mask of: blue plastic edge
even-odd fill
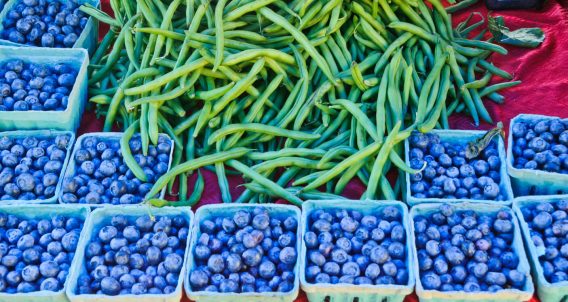
[[[536,282],[537,293],[541,301],[551,302],[554,301],[565,301],[568,296],[568,281],[553,283],[548,282],[544,276],[543,268],[539,260],[539,255],[544,255],[544,249],[539,252],[531,239],[530,232],[530,228],[523,215],[521,209],[525,207],[535,205],[544,202],[550,202],[554,203],[560,200],[568,200],[568,195],[551,195],[549,196],[534,196],[517,198],[513,204],[513,209],[516,213],[520,223],[521,230],[523,235],[525,246],[529,252],[533,275]]]
[[[71,281],[68,285],[66,291],[67,296],[71,302],[95,301],[144,302],[179,302],[182,297],[182,291],[183,283],[187,268],[187,258],[184,257],[184,263],[179,275],[179,280],[174,293],[158,295],[154,294],[109,296],[93,294],[89,295],[79,295],[75,293],[79,276],[86,270],[84,260],[85,249],[92,237],[96,235],[94,231],[100,224],[110,222],[113,216],[122,215],[128,217],[138,217],[146,215],[163,216],[173,216],[182,215],[188,220],[188,229],[192,231],[194,220],[194,215],[189,207],[178,207],[152,208],[147,206],[137,205],[101,208],[93,210],[84,227],[86,234],[81,237],[76,253],[79,257],[70,270],[69,278]],[[185,255],[189,254],[189,244],[191,237],[187,238],[185,250]]]
[[[88,21],[72,48],[82,48],[87,50],[89,54],[93,53],[96,47],[98,39],[98,20],[89,16]],[[2,22],[5,18],[9,10],[21,0],[7,0],[4,6],[0,11],[0,31],[3,30]],[[32,48],[53,49],[57,48],[51,48],[15,43],[8,40],[0,39],[0,45],[19,47]],[[67,3],[72,2],[80,4],[88,3],[100,9],[100,0],[80,0],[76,1],[62,0],[54,0],[61,3]]]
[[[124,133],[122,132],[89,132],[91,133],[86,133],[80,136],[79,137],[76,142],[68,164],[64,175],[63,179],[70,177],[75,176],[75,159],[74,161],[75,154],[81,146],[83,141],[86,137],[94,137],[103,138],[109,140],[120,140],[120,139]],[[170,141],[171,145],[170,156],[169,154],[168,172],[171,167],[175,145],[173,140],[166,134],[161,133],[158,135],[165,137]],[[121,205],[103,204],[85,204],[94,208],[103,207],[115,207]],[[162,199],[165,197],[166,187],[164,187],[160,192],[159,198]],[[61,200],[62,194],[60,194],[58,200],[60,204],[76,205],[80,205],[79,203],[75,204],[65,203]],[[142,202],[138,204],[142,204]]]
[[[14,215],[28,219],[46,218],[58,215],[62,215],[66,217],[72,217],[81,218],[83,221],[83,227],[80,234],[81,238],[86,236],[85,225],[91,210],[87,207],[69,207],[58,205],[46,205],[39,207],[27,204],[29,205],[14,206],[0,205],[0,213],[5,213]],[[38,291],[30,293],[20,293],[14,294],[0,293],[0,301],[13,302],[64,302],[68,301],[65,291],[67,288],[71,279],[70,277],[71,269],[79,260],[75,252],[75,256],[72,260],[68,275],[64,285],[63,289],[57,292],[45,291]]]
[[[71,150],[74,144],[75,138],[75,133],[68,131],[44,130],[23,130],[21,131],[10,131],[0,132],[0,137],[6,136],[16,138],[33,136],[34,137],[45,137],[54,138],[59,135],[69,135],[70,137],[69,143],[66,151],[66,155],[59,177],[54,196],[44,200],[37,199],[35,200],[6,200],[0,201],[0,205],[13,205],[36,204],[56,204],[60,193],[63,180],[63,176],[70,159]]]
[[[301,226],[301,213],[300,209],[292,205],[272,204],[211,204],[200,207],[195,214],[196,223],[193,225],[191,246],[187,258],[188,267],[186,279],[189,280],[189,274],[194,270],[195,262],[193,255],[197,240],[201,233],[199,222],[210,217],[227,217],[234,214],[239,210],[248,210],[252,211],[255,207],[261,207],[267,209],[270,215],[274,215],[281,216],[288,215],[296,217],[298,224],[296,248],[298,256],[294,270],[295,277],[294,288],[288,293],[273,292],[269,293],[240,293],[236,294],[220,293],[213,293],[201,291],[193,291],[188,281],[184,284],[186,295],[193,301],[210,302],[228,301],[235,302],[293,302],[299,294],[300,248],[300,238],[302,238]]]
[[[309,215],[315,210],[322,209],[327,210],[332,209],[343,210],[357,210],[365,214],[373,214],[388,206],[393,206],[397,207],[402,211],[403,215],[401,223],[405,228],[406,236],[407,266],[409,273],[408,285],[365,285],[335,284],[313,284],[306,281],[305,270],[307,262],[307,248],[302,237],[301,264],[300,280],[302,288],[307,295],[310,301],[324,301],[329,295],[330,301],[342,300],[347,301],[352,301],[357,298],[361,301],[377,301],[384,298],[390,301],[403,301],[406,296],[412,293],[416,282],[415,273],[411,266],[414,262],[415,254],[411,248],[410,242],[412,238],[408,227],[409,223],[409,214],[407,206],[403,203],[399,201],[373,201],[367,200],[363,201],[357,200],[311,200],[303,203],[302,208],[302,220],[301,228],[303,233],[309,232]],[[363,298],[370,295],[374,298]]]
[[[539,120],[553,120],[557,119],[564,120],[568,120],[557,117],[541,115],[527,114],[520,114],[511,120],[508,139],[507,156],[507,163],[508,171],[512,181],[514,190],[518,197],[528,195],[532,189],[532,186],[536,188],[536,195],[564,194],[568,194],[568,174],[563,174],[539,170],[521,169],[515,168],[513,164],[514,157],[512,152],[514,139],[513,141],[512,131],[513,125],[518,122],[523,122]]]
[[[473,300],[502,302],[527,301],[531,299],[535,290],[532,278],[530,278],[530,266],[524,249],[523,242],[517,217],[510,207],[503,205],[472,203],[461,203],[453,205],[457,211],[471,210],[477,213],[496,213],[501,210],[507,211],[513,215],[514,231],[513,248],[520,260],[518,270],[522,272],[526,272],[527,277],[524,290],[510,289],[505,289],[495,293],[485,292],[468,293],[461,291],[444,292],[435,290],[425,290],[421,284],[419,267],[417,258],[416,256],[414,266],[416,277],[416,293],[421,301],[445,302],[454,301],[471,301]],[[412,207],[410,214],[410,225],[412,236],[412,248],[415,254],[417,254],[417,249],[415,241],[414,217],[418,215],[425,215],[437,211],[440,204],[423,204]]]
[[[26,62],[31,62],[46,65],[61,63],[70,64],[79,71],[73,87],[69,95],[69,101],[66,109],[62,111],[0,111],[0,129],[5,130],[23,130],[46,129],[67,130],[75,132],[79,126],[81,117],[87,100],[87,68],[89,64],[89,59],[87,51],[83,49],[53,49],[26,47],[14,47],[0,46],[0,62],[12,59],[20,59]]]
[[[417,198],[412,196],[410,189],[410,174],[405,172],[405,191],[403,195],[406,203],[411,206],[426,203],[434,203],[438,202],[447,203],[461,203],[465,202],[472,203],[489,203],[499,205],[510,205],[514,197],[509,176],[507,171],[505,145],[502,137],[498,135],[498,151],[501,162],[500,174],[501,178],[499,185],[500,189],[506,194],[506,200],[502,201],[490,200],[458,199]],[[485,131],[471,130],[434,130],[429,133],[438,135],[442,142],[462,143],[463,144],[481,136],[487,132]],[[409,139],[405,139],[405,160],[408,165],[410,163],[409,152],[410,152]]]

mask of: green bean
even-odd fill
[[[460,88],[463,89],[479,89],[484,87],[487,86],[492,77],[491,73],[489,73],[487,72],[481,79],[469,82],[465,84]]]
[[[103,68],[94,73],[89,79],[89,84],[91,85],[98,82],[105,76],[110,72],[114,65],[118,60],[120,56],[121,51],[124,45],[124,37],[128,29],[136,22],[140,15],[137,14],[125,24],[115,41],[113,45],[112,49],[106,62]]]
[[[162,19],[162,22],[160,26],[160,29],[164,29],[164,30],[170,27],[171,25],[173,15],[180,4],[182,0],[173,0],[168,7]],[[156,43],[152,57],[152,61],[155,61],[160,55],[160,53],[165,41],[165,37],[160,35],[157,39]]]
[[[100,21],[101,22],[108,24],[113,27],[119,28],[123,25],[117,20],[113,18],[104,12],[88,3],[85,3],[78,8],[83,12]]]
[[[305,51],[314,59],[319,67],[328,79],[330,81],[335,84],[335,79],[330,70],[329,67],[323,58],[311,44],[304,34],[299,31],[284,18],[277,14],[273,11],[266,7],[260,8],[260,13],[265,17],[283,28],[287,31],[303,46]]]
[[[394,1],[399,7],[399,8],[408,18],[410,20],[415,24],[425,30],[428,30],[428,25],[416,11],[407,4],[406,0],[394,0]]]
[[[222,129],[216,130],[211,136],[208,141],[209,146],[216,141],[226,136],[237,132],[246,131],[250,131],[275,136],[279,136],[288,137],[299,140],[312,140],[316,139],[321,136],[317,134],[312,134],[304,132],[293,130],[287,130],[272,126],[254,123],[250,123],[248,124],[232,124],[227,126]]]
[[[375,44],[383,51],[385,51],[386,50],[388,46],[388,42],[381,36],[379,32],[376,31],[374,27],[370,24],[363,17],[360,22],[362,28],[364,32],[371,40]]]
[[[352,114],[367,132],[375,141],[379,141],[379,137],[376,126],[372,122],[367,116],[366,114],[362,112],[360,108],[354,103],[349,100],[345,99],[336,99],[333,103],[340,105]]]
[[[328,193],[322,192],[315,190],[313,190],[308,192],[302,191],[299,193],[300,197],[301,197],[307,200],[346,200],[348,199],[344,197],[339,195]]]
[[[398,49],[405,43],[413,36],[413,34],[407,32],[400,36],[396,40],[391,43],[387,49],[380,58],[376,65],[374,70],[375,74],[378,74],[386,65],[390,56],[391,56],[394,51]]]
[[[520,84],[522,82],[520,81],[509,81],[511,82],[506,82],[495,84],[491,86],[486,87],[482,90],[479,93],[481,97],[485,96],[502,89],[512,87]]]
[[[123,158],[124,162],[136,177],[143,182],[147,182],[147,177],[143,169],[139,166],[131,152],[129,145],[130,140],[134,134],[139,128],[139,121],[137,120],[125,131],[120,140],[120,145]],[[154,196],[154,194],[148,196]]]
[[[221,193],[221,198],[224,203],[231,203],[232,201],[232,197],[230,193],[229,184],[226,176],[224,164],[222,163],[215,163],[215,168],[217,176],[218,183]]]
[[[494,102],[498,104],[500,104],[504,103],[505,99],[504,96],[503,96],[496,92],[494,92],[489,94],[488,93],[487,97]]]
[[[186,173],[197,169],[206,166],[220,162],[225,162],[231,159],[243,157],[250,152],[250,149],[244,148],[234,148],[234,149],[203,156],[199,158],[190,160],[175,167],[174,167],[169,171],[158,179],[150,191],[146,196],[148,197],[156,195],[161,189],[165,187],[171,178],[176,176],[182,173]]]
[[[289,157],[293,156],[300,157],[322,157],[327,153],[323,150],[319,149],[297,148],[285,148],[277,151],[257,152],[252,152],[247,156],[252,160],[256,161],[261,160],[268,160],[275,159],[283,157]]]
[[[169,206],[176,207],[189,206],[193,206],[198,203],[201,198],[205,186],[204,184],[204,180],[200,171],[198,169],[198,177],[194,187],[194,190],[190,196],[186,201],[172,202],[168,202],[163,200],[157,199],[150,199],[146,201],[155,207],[160,207]]]
[[[331,179],[338,175],[345,170],[356,163],[360,161],[364,161],[370,156],[375,153],[381,148],[382,142],[376,142],[361,150],[339,163],[308,185],[301,190],[303,191],[307,191],[315,189],[320,186],[326,183]]]
[[[445,54],[435,60],[435,63],[433,67],[425,81],[420,94],[419,98],[418,107],[415,120],[415,124],[419,124],[423,122],[426,117],[427,112],[428,100],[430,95],[430,91],[436,79],[438,79],[441,71],[446,62],[447,55]]]
[[[229,11],[225,17],[226,22],[227,21],[234,21],[246,14],[250,12],[254,12],[259,10],[261,8],[273,3],[277,1],[278,0],[256,0],[258,1],[253,1],[245,5],[243,5],[230,12]]]
[[[468,89],[471,95],[479,115],[483,120],[491,124],[493,123],[492,119],[491,119],[490,115],[485,107],[477,90],[478,89]],[[479,59],[474,59],[469,62],[467,70],[466,76],[468,80],[475,80],[475,68]]]
[[[219,0],[216,5],[215,10],[215,27],[216,31],[215,35],[216,41],[216,52],[214,64],[212,70],[216,71],[219,66],[223,63],[224,53],[224,41],[223,18],[223,10],[227,1],[228,0]]]
[[[292,194],[277,184],[267,178],[264,177],[252,169],[248,167],[240,162],[234,159],[227,160],[227,164],[242,173],[247,177],[260,184],[271,192],[276,196],[280,197],[287,200],[293,204],[299,206],[302,204],[302,200],[297,197],[297,196]]]
[[[365,163],[365,161],[361,161],[348,168],[341,176],[337,182],[334,189],[334,193],[338,195],[342,193],[347,185],[357,174]]]
[[[454,79],[459,88],[465,84],[459,67],[457,63],[454,50],[451,46],[447,46],[446,49],[449,54],[449,63]],[[477,125],[479,124],[479,118],[478,113],[473,102],[473,100],[468,90],[464,90],[462,95],[466,105],[474,121],[474,124]]]
[[[480,1],[478,0],[463,0],[456,4],[446,7],[446,11],[449,13],[453,13],[464,9],[470,7]]]
[[[292,185],[295,186],[303,185],[308,183],[314,180],[325,172],[326,171],[317,171],[315,172],[299,178],[294,181]]]
[[[432,130],[439,119],[446,102],[448,92],[450,84],[450,76],[451,72],[450,67],[446,65],[442,70],[441,81],[440,87],[437,93],[435,105],[431,111],[430,117],[423,123],[418,126],[418,130],[421,132],[426,133]],[[391,157],[391,161],[396,164],[395,162]]]
[[[498,45],[491,43],[483,41],[479,41],[464,39],[455,39],[454,41],[458,44],[468,47],[474,47],[487,50],[505,55],[508,53],[506,49]]]
[[[230,66],[238,64],[242,62],[249,61],[255,58],[260,57],[266,56],[287,64],[294,64],[295,62],[294,57],[280,51],[272,49],[251,49],[242,51],[237,54],[229,55],[224,61],[223,65]]]
[[[409,23],[397,21],[398,22],[393,22],[389,24],[389,28],[397,29],[399,30],[408,32],[420,37],[431,43],[437,43],[437,38],[433,35],[432,34],[427,32],[424,28]]]
[[[155,68],[144,68],[132,74],[126,78],[118,88],[110,103],[103,129],[103,131],[111,131],[115,118],[118,107],[122,101],[125,94],[124,93],[125,88],[134,82],[141,78],[146,77],[153,76],[159,74],[159,70]]]
[[[396,124],[389,135],[386,138],[373,165],[372,171],[369,180],[369,184],[365,193],[367,199],[376,199],[377,190],[377,186],[383,173],[383,168],[390,152],[394,144],[399,131],[401,126],[401,122],[399,120]]]
[[[246,91],[247,87],[251,86],[254,81],[256,80],[256,76],[264,66],[265,60],[261,59],[254,64],[250,70],[249,74],[244,78],[236,83],[223,97],[216,101],[213,107],[211,114],[216,116],[224,108],[234,99]]]
[[[99,46],[98,47],[92,57],[90,61],[90,65],[98,64],[101,59],[112,43],[116,36],[116,32],[112,29],[109,29],[108,31],[100,42]]]
[[[250,167],[259,173],[266,173],[280,167],[286,167],[290,166],[299,167],[303,169],[328,169],[334,165],[332,163],[328,163],[324,165],[320,168],[318,166],[319,161],[296,157],[282,157],[277,159],[269,160],[265,161],[259,164],[252,167]]]
[[[505,79],[510,80],[513,78],[512,75],[503,70],[496,67],[491,63],[487,62],[487,61],[483,59],[479,61],[479,65],[486,70],[491,73]]]
[[[201,58],[194,61],[190,62],[183,66],[159,77],[149,82],[144,83],[143,85],[127,89],[124,91],[125,95],[135,95],[144,93],[160,87],[175,79],[205,66],[208,64],[206,60]]]

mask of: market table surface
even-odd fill
[[[506,56],[494,54],[491,59],[495,65],[513,74],[515,80],[521,80],[523,84],[502,92],[507,101],[502,106],[488,101],[487,108],[496,121],[502,121],[507,129],[512,118],[521,113],[530,113],[564,117],[568,117],[568,63],[568,30],[568,2],[561,0],[547,1],[542,11],[509,11],[492,13],[496,15],[504,16],[506,25],[512,29],[531,27],[538,27],[542,28],[546,36],[544,43],[536,49],[527,49],[505,46],[510,53]],[[217,203],[221,200],[220,193],[214,173],[203,171],[206,185],[202,199],[198,205]],[[97,120],[93,112],[88,112],[84,115],[78,134],[102,130],[102,120]],[[485,18],[488,12],[483,4],[479,4],[454,15],[454,23],[462,22],[471,12],[481,12]],[[452,117],[450,122],[453,129],[476,129],[469,117],[458,117]],[[348,186],[344,195],[351,198],[358,198],[364,190],[362,184],[358,182],[353,182]],[[233,197],[237,197],[243,190],[239,185],[243,180],[239,177],[228,176]],[[108,0],[102,0],[102,7],[109,12]],[[296,302],[307,301],[305,294],[301,293]],[[406,302],[418,301],[415,295],[407,297]],[[478,128],[483,129],[489,129],[492,125],[484,124]],[[184,297],[183,302],[190,301]],[[535,297],[532,301],[538,301]],[[189,181],[194,182],[195,178]]]

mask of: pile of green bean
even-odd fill
[[[501,104],[505,98],[496,91],[520,83],[515,81],[487,86],[494,75],[510,80],[513,76],[489,63],[488,58],[493,52],[507,54],[505,49],[482,39],[484,32],[474,37],[469,34],[484,22],[470,23],[472,16],[453,29],[450,16],[438,0],[429,0],[432,9],[421,0],[324,0],[219,0],[213,3],[206,0],[111,0],[114,18],[92,7],[83,5],[83,10],[111,26],[91,60],[89,81],[91,101],[97,104],[96,114],[105,116],[104,130],[109,131],[117,123],[125,128],[127,134],[141,132],[144,153],[151,143],[156,143],[160,132],[168,133],[176,142],[172,169],[159,179],[148,195],[149,199],[167,185],[172,194],[174,179],[180,178],[179,205],[191,205],[198,201],[203,188],[203,179],[200,174],[192,195],[188,197],[187,176],[202,167],[216,172],[224,202],[266,202],[280,197],[296,205],[307,199],[338,198],[350,181],[358,177],[368,188],[361,198],[374,199],[395,199],[401,190],[401,178],[392,186],[385,175],[394,166],[402,171],[416,173],[401,159],[402,143],[415,129],[425,133],[435,128],[449,128],[448,116],[456,112],[467,113],[477,125],[480,121],[493,122],[483,103],[482,96]],[[240,173],[249,181],[243,194],[233,201],[227,179],[227,173]],[[131,158],[127,163],[133,171],[142,171]],[[163,206],[168,203],[152,200],[153,205]]]

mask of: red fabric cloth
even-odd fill
[[[510,52],[506,56],[494,54],[491,60],[495,65],[513,74],[515,80],[522,80],[523,84],[501,92],[506,98],[505,104],[498,105],[486,100],[486,105],[495,122],[502,121],[507,129],[512,118],[521,113],[529,113],[568,117],[568,99],[565,95],[568,91],[568,25],[567,3],[562,0],[547,2],[541,11],[514,11],[498,12],[493,14],[504,16],[506,25],[512,29],[524,27],[539,27],[543,29],[546,35],[544,43],[537,49],[526,49],[509,46],[505,46]],[[214,173],[207,171],[202,171],[206,184],[203,197],[198,206],[205,204],[218,203],[221,199],[217,182]],[[93,112],[85,112],[78,134],[89,132],[102,131],[102,121],[97,119]],[[457,116],[450,120],[452,128],[459,129],[476,129],[469,117]],[[471,12],[478,11],[487,17],[487,10],[483,4],[479,4],[454,16],[454,24],[463,21]],[[346,188],[345,196],[352,198],[358,198],[365,189],[360,182],[353,182]],[[244,188],[237,186],[243,182],[240,177],[229,176],[229,182],[234,199],[242,192]],[[301,293],[296,302],[307,302],[305,294]],[[102,6],[106,11],[110,11],[107,0],[102,0]],[[407,297],[406,302],[419,301],[415,295]],[[479,129],[490,129],[490,125],[482,124]],[[189,179],[192,184],[195,180],[196,174]],[[101,34],[107,29],[101,28]],[[189,301],[184,297],[183,302]],[[538,301],[535,297],[532,301]]]

